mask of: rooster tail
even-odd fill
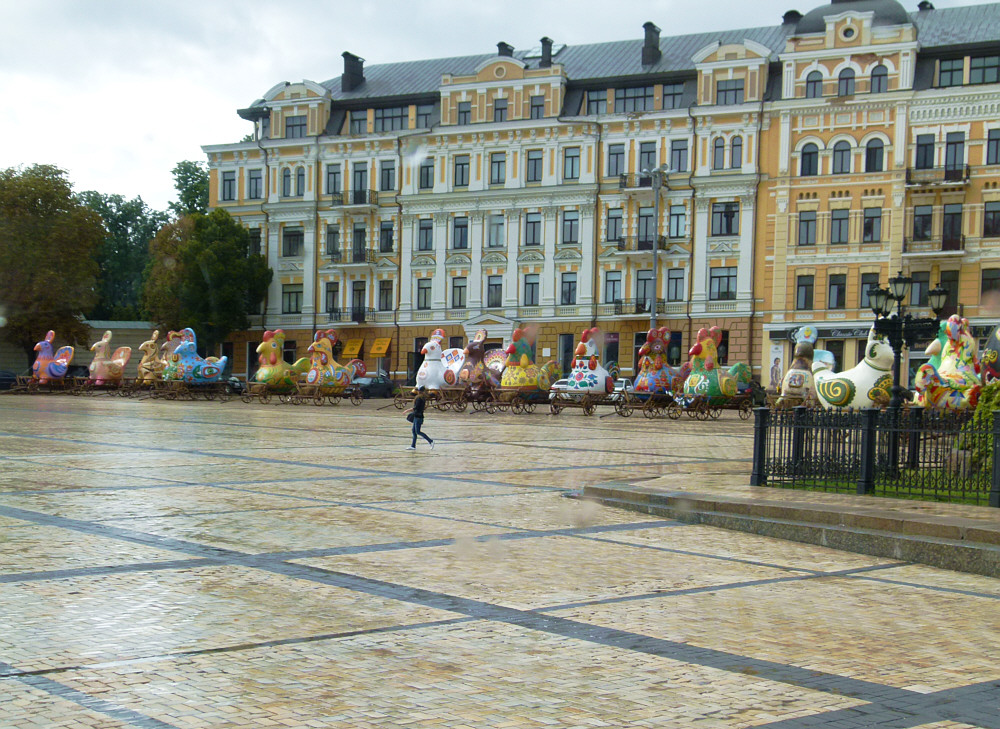
[[[617,380],[619,376],[620,372],[620,368],[617,362],[612,361],[612,362],[607,363],[606,368],[609,374],[612,379]]]
[[[351,372],[351,379],[352,381],[357,378],[365,375],[367,371],[364,361],[359,359],[353,359],[348,362],[347,367]]]
[[[295,373],[302,373],[306,372],[310,369],[311,359],[306,357],[298,359],[295,363],[290,366],[290,370]]]

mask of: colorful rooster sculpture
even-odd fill
[[[96,385],[101,385],[120,382],[124,374],[125,368],[131,357],[131,347],[121,347],[115,350],[113,354],[109,354],[112,332],[108,329],[101,339],[89,348],[95,353],[89,368],[89,383]]]
[[[139,349],[143,354],[138,366],[138,373],[137,382],[145,384],[149,384],[160,380],[166,363],[160,358],[157,343],[159,331],[154,329],[151,339],[144,342],[140,345]]]
[[[744,363],[736,363],[724,372],[718,363],[718,346],[721,341],[721,332],[717,326],[707,330],[703,328],[699,330],[696,342],[689,351],[691,372],[685,382],[683,391],[685,396],[691,397],[698,396],[707,399],[707,405],[716,406],[724,404],[726,400],[735,396],[742,388],[750,385],[750,367]]]
[[[608,394],[613,392],[618,370],[617,363],[610,362],[607,369],[601,365],[599,351],[604,339],[598,327],[593,327],[582,332],[581,339],[576,348],[573,368],[567,380],[567,392],[571,394],[581,394],[585,393]]]
[[[485,351],[485,343],[488,333],[486,329],[480,329],[475,335],[464,350],[464,362],[458,372],[459,384],[476,386],[484,384],[499,386],[506,357],[502,350]],[[491,361],[492,367],[487,360]]]
[[[981,387],[980,368],[977,343],[970,330],[968,320],[956,314],[942,323],[946,339],[940,354],[940,366],[936,367],[931,363],[923,364],[915,376],[916,405],[947,410],[963,410],[975,407]]]
[[[513,330],[511,343],[506,350],[507,357],[501,380],[501,388],[528,391],[540,390],[547,391],[558,376],[559,366],[554,360],[539,367],[534,361],[535,344],[537,339],[537,329],[531,325]]]
[[[44,385],[52,380],[61,380],[66,374],[74,354],[74,349],[71,345],[62,347],[53,354],[52,343],[55,336],[54,331],[50,330],[42,341],[36,343],[34,350],[38,352],[36,359],[32,366],[32,379]]]
[[[679,367],[670,367],[667,363],[667,353],[669,342],[670,331],[666,326],[658,329],[650,329],[647,333],[646,341],[637,352],[639,373],[634,382],[634,390],[638,393],[664,393],[669,392],[680,393],[683,389],[684,382],[690,373],[691,363],[685,363]]]
[[[178,374],[178,368],[179,360],[172,357],[177,348],[184,342],[195,341],[195,335],[193,329],[187,328],[180,331],[168,331],[166,340],[161,347],[161,359],[164,364],[163,370],[161,376],[163,380],[178,380],[182,379]]]
[[[306,382],[311,385],[319,385],[323,394],[341,394],[357,377],[365,376],[366,370],[364,362],[359,359],[351,359],[345,367],[336,362],[333,355],[333,349],[339,339],[336,330],[330,329],[325,331],[316,331],[313,343],[306,349],[310,356],[309,368],[306,377]]]
[[[781,382],[781,394],[776,403],[777,408],[788,408],[804,405],[810,407],[814,407],[818,405],[815,386],[815,381],[812,369],[814,360],[814,347],[818,333],[813,327],[805,327],[796,338],[793,359]]]
[[[253,381],[265,385],[268,391],[278,393],[288,393],[294,390],[299,375],[306,372],[310,366],[310,358],[300,358],[293,364],[288,364],[283,358],[283,349],[286,336],[283,330],[278,329],[273,331],[265,331],[262,341],[257,348],[259,368],[253,377]]]
[[[893,352],[892,346],[877,335],[874,327],[869,331],[864,360],[850,370],[835,374],[821,361],[814,359],[812,366],[817,396],[824,409],[845,408],[862,408],[881,407],[887,405],[891,397]]]
[[[459,348],[444,349],[443,344],[446,338],[445,329],[436,329],[420,352],[425,358],[416,375],[415,383],[418,388],[422,386],[429,390],[438,390],[459,386],[459,374],[464,364],[465,356],[464,350]]]
[[[217,382],[221,380],[228,358],[224,357],[218,358],[213,357],[203,358],[197,354],[196,335],[192,329],[186,328],[178,332],[170,332],[168,336],[168,343],[180,340],[167,360],[163,375],[163,380],[179,380],[191,384],[205,384]]]
[[[1000,379],[1000,326],[996,326],[992,331],[985,345],[980,359],[982,380],[985,385],[996,380]]]

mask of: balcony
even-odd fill
[[[348,322],[363,323],[376,320],[376,312],[374,308],[358,307],[352,307],[348,309],[341,309],[337,308],[329,310],[326,313],[330,322]],[[388,312],[390,316],[392,312]]]
[[[903,255],[922,256],[938,254],[961,254],[965,252],[965,235],[945,236],[938,239],[918,241],[904,238],[903,245]]]
[[[355,247],[348,251],[344,262],[348,264],[371,264],[375,262],[377,255],[375,249],[370,249]]]
[[[623,174],[619,175],[619,190],[632,189],[652,188],[652,177],[647,175],[643,175],[633,173],[629,174]]]
[[[654,246],[654,241],[657,237],[651,236],[631,236],[627,237],[623,237],[614,242],[619,251],[629,253],[652,251]],[[658,236],[658,246],[659,250],[666,250],[667,246],[667,238],[664,236]]]
[[[650,314],[654,301],[650,298],[636,298],[630,299],[618,300],[614,302],[614,315],[620,316]],[[665,299],[656,299],[656,309],[658,314],[666,313]]]
[[[937,186],[960,186],[968,183],[970,175],[969,165],[960,165],[919,169],[915,168],[907,168],[905,182],[907,186],[914,187]]]
[[[337,206],[374,206],[378,204],[378,193],[373,190],[352,190],[332,194],[332,205]]]
[[[339,250],[327,250],[326,255],[330,262],[330,263],[337,264],[342,262],[343,258],[342,252]]]

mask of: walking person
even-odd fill
[[[412,407],[404,412],[412,414],[406,418],[412,422],[412,443],[406,450],[416,450],[417,435],[422,436],[429,444],[432,451],[434,448],[434,441],[421,430],[424,418],[424,414],[427,397],[427,391],[425,386],[420,386]]]

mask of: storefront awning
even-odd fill
[[[351,339],[346,342],[341,356],[344,358],[356,357],[359,353],[363,344],[364,339]]]
[[[374,357],[386,357],[391,343],[391,338],[376,338],[369,354]]]

